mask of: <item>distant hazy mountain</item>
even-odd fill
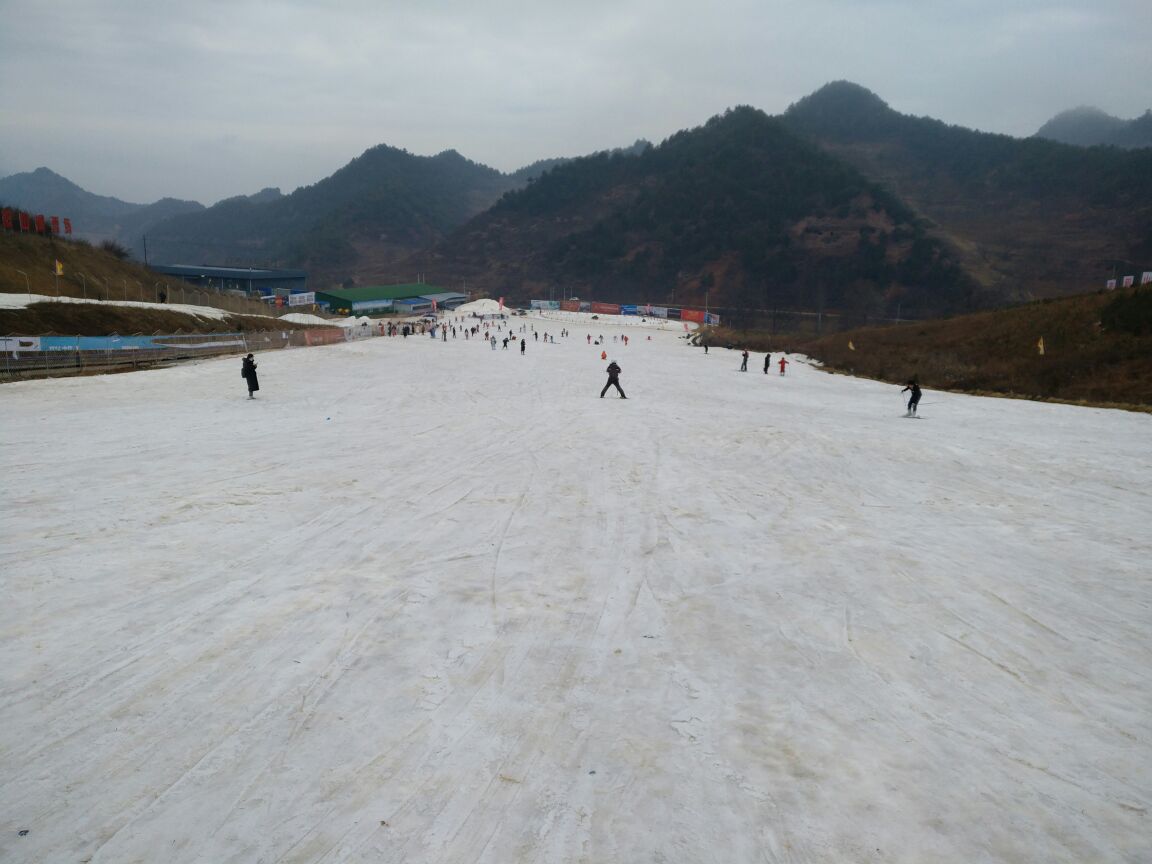
[[[1019,139],[952,126],[933,119],[899,114],[869,90],[849,82],[833,82],[791,106],[782,119],[788,126],[866,173],[935,224],[934,232],[947,240],[971,274],[996,295],[1020,299],[1072,293],[1101,287],[1114,261],[1147,262],[1152,254],[1152,150],[1087,149],[1038,138]]]
[[[452,149],[428,158],[382,144],[370,149],[327,178],[285,196],[269,193],[225,200],[204,211],[177,216],[153,227],[147,239],[152,260],[171,262],[257,265],[306,267],[314,279],[342,281],[368,268],[401,258],[440,239],[446,233],[493,204],[503,193],[527,182],[527,176],[513,177],[468,160]]]
[[[0,179],[0,201],[9,206],[19,207],[39,213],[70,218],[75,238],[97,242],[111,239],[129,246],[156,223],[177,214],[200,211],[204,209],[200,203],[167,198],[148,205],[125,202],[113,197],[94,195],[45,167]]]
[[[703,304],[733,308],[834,308],[856,314],[940,315],[1016,299],[1061,295],[1100,288],[1117,264],[1137,272],[1152,266],[1152,148],[1078,147],[1039,137],[1021,139],[989,134],[895,112],[880,97],[855,83],[832,83],[795,103],[779,118],[742,106],[652,147],[647,141],[577,159],[546,159],[507,175],[450,151],[426,158],[384,145],[371,148],[329,177],[284,196],[277,188],[221,201],[212,207],[168,199],[145,206],[93,195],[46,169],[0,179],[0,202],[71,219],[80,237],[118,239],[142,258],[144,234],[152,263],[304,267],[313,286],[414,279],[419,273],[439,284],[466,283],[518,299],[563,291],[604,299]],[[1110,126],[1114,142],[1135,141],[1152,125],[1152,114]]]
[[[1147,111],[1139,117],[1132,120],[1126,120],[1110,115],[1096,107],[1082,106],[1061,113],[1046,122],[1036,133],[1037,137],[1079,146],[1108,145],[1126,148],[1152,147],[1152,111]]]

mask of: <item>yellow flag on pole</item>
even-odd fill
[[[57,259],[55,262],[55,271],[56,275],[63,275],[64,271],[63,264]]]
[[[1040,337],[1037,344],[1038,352],[1040,356],[1044,356],[1045,352],[1044,338]]]

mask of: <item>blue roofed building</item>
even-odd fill
[[[218,267],[202,265],[150,265],[149,269],[156,273],[173,277],[200,288],[243,293],[252,296],[285,295],[308,292],[305,270]]]

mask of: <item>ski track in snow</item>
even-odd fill
[[[932,424],[901,424],[899,387],[824,374],[796,357],[785,375],[733,375],[740,352],[689,349],[674,334],[629,328],[631,346],[608,344],[630,399],[598,398],[607,363],[584,338],[617,329],[565,323],[569,339],[494,352],[479,340],[383,339],[260,355],[260,398],[247,401],[236,358],[114,376],[19,383],[2,387],[0,566],[6,602],[0,609],[0,860],[19,862],[925,862],[1131,862],[1152,860],[1152,645],[1151,416],[930,392]]]

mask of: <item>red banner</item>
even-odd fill
[[[65,217],[63,220],[64,229],[66,235],[72,235],[72,227],[71,223],[70,218]]]
[[[9,208],[2,208],[2,224],[4,230],[12,230],[13,226],[12,210]]]
[[[29,214],[23,212],[19,212],[19,222],[21,231],[30,231],[30,218]]]
[[[576,312],[580,312],[580,301],[576,300],[562,300],[560,303],[560,308],[565,311]]]
[[[50,219],[51,229],[53,234],[59,234],[60,230],[60,224],[58,216],[51,216]]]
[[[705,322],[705,313],[701,310],[696,310],[682,309],[680,317],[684,321],[691,321],[701,323]]]
[[[43,215],[38,214],[34,217],[35,221],[35,228],[36,232],[41,234],[45,232],[45,220]]]
[[[619,304],[614,304],[598,302],[591,302],[591,310],[593,313],[619,315]]]

